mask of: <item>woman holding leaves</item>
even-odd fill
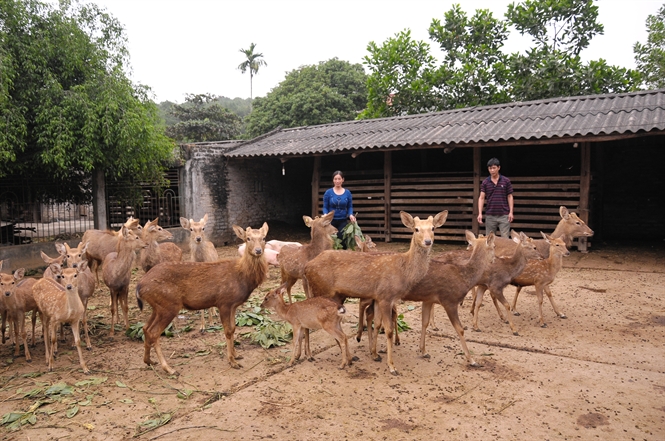
[[[356,223],[356,218],[353,211],[353,204],[351,192],[343,187],[344,179],[343,173],[338,170],[333,173],[333,188],[328,189],[324,194],[323,199],[323,213],[324,215],[334,210],[334,216],[331,224],[338,229],[337,237],[341,240],[343,239],[343,229],[350,222]],[[342,241],[343,248],[346,249],[346,244]]]

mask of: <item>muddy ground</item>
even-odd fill
[[[177,327],[192,326],[195,330],[162,338],[162,347],[180,376],[169,376],[159,368],[146,367],[143,362],[143,343],[118,332],[114,339],[109,336],[110,310],[107,288],[99,288],[90,304],[89,317],[93,326],[93,351],[83,353],[92,374],[86,375],[81,372],[76,351],[63,344],[53,372],[46,372],[40,325],[31,363],[14,356],[9,344],[0,347],[0,414],[21,413],[26,423],[16,431],[6,423],[0,430],[2,440],[111,440],[294,439],[436,440],[537,439],[665,440],[665,247],[595,244],[589,254],[573,252],[551,289],[568,319],[558,319],[549,304],[543,305],[548,328],[539,328],[537,301],[532,287],[522,291],[515,320],[520,336],[513,336],[508,326],[500,321],[490,301],[480,309],[481,332],[466,331],[468,345],[482,367],[469,367],[461,353],[459,341],[442,308],[436,306],[436,329],[427,330],[428,359],[419,358],[420,305],[407,302],[398,306],[411,330],[403,332],[394,356],[400,376],[391,375],[385,363],[370,360],[366,337],[359,343],[349,337],[351,352],[360,359],[344,371],[337,368],[341,354],[333,339],[323,331],[316,331],[311,339],[316,361],[301,361],[289,369],[290,345],[266,350],[241,336],[252,329],[238,328],[236,338],[243,369],[231,369],[225,355],[223,332],[214,326],[204,333],[198,333],[199,313],[183,312]],[[278,285],[279,271],[273,267],[268,280],[253,295],[243,309],[252,311],[268,290]],[[130,295],[130,322],[146,321],[149,311],[139,312],[135,299]],[[343,325],[349,336],[356,333],[357,308],[350,306],[351,318]],[[408,243],[378,244],[379,250],[406,250]],[[465,325],[470,325],[469,300],[459,313]],[[222,256],[233,256],[236,247],[218,248]],[[434,253],[459,247],[436,244]],[[514,288],[506,288],[506,297],[512,301]],[[133,285],[143,273],[136,270]],[[378,343],[385,347],[383,334]]]

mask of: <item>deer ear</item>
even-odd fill
[[[201,222],[205,223],[203,224],[207,223],[208,219],[208,215],[207,212],[201,220]]]
[[[188,219],[184,217],[180,217],[180,221],[181,225],[184,229],[189,229],[189,221]]]
[[[60,265],[61,264],[53,263],[49,265],[49,267],[51,270],[53,274],[61,274],[62,270],[62,269]]]
[[[87,268],[88,263],[87,260],[82,260],[78,265],[78,269],[79,273],[84,272]]]
[[[25,268],[18,268],[14,273],[14,279],[17,281],[21,280],[24,277],[25,273]]]
[[[59,242],[54,244],[56,249],[59,254],[67,254],[67,249],[65,245],[65,244]]]
[[[241,227],[237,225],[233,225],[233,229],[238,238],[239,238],[244,241],[245,241],[246,237],[246,232]]]
[[[310,228],[311,228],[311,226],[313,219],[309,216],[304,215],[303,218],[303,220],[306,226]]]
[[[569,213],[568,209],[564,206],[560,206],[560,210],[559,211],[561,218],[566,219],[570,218],[569,217]]]
[[[444,210],[436,215],[434,218],[433,224],[434,228],[437,228],[441,226],[446,222],[448,214],[448,210]]]
[[[265,239],[265,236],[267,236],[269,229],[267,222],[264,222],[261,228],[260,229]]]
[[[408,213],[404,211],[400,211],[400,214],[401,220],[404,225],[409,228],[413,228],[414,224],[414,218]]]
[[[476,239],[476,238],[474,234],[471,231],[467,230],[465,232],[465,236],[468,243],[471,244],[474,242],[472,241]]]

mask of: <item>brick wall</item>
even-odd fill
[[[222,157],[229,147],[205,145],[187,145],[186,162],[181,174],[181,192],[184,202],[184,217],[200,220],[207,212],[213,230],[206,229],[210,238],[217,246],[236,243],[237,239],[231,225],[236,224],[244,228],[248,226],[259,228],[265,222],[271,223],[276,221],[299,226],[302,222],[302,216],[310,213],[311,178],[313,163],[313,158],[293,159],[284,164],[284,174],[282,174],[282,163],[277,158],[261,158],[243,159]]]

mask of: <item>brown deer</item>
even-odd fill
[[[70,323],[74,337],[74,341],[79,357],[80,364],[85,374],[90,372],[84,361],[80,343],[79,324],[83,316],[84,308],[77,291],[78,277],[79,273],[87,268],[87,262],[83,261],[78,268],[63,268],[58,264],[51,264],[51,269],[55,277],[59,279],[60,283],[48,278],[43,278],[37,281],[33,287],[34,299],[41,314],[44,331],[44,338],[46,349],[45,353],[48,370],[53,371],[53,360],[57,349],[56,331],[59,323]]]
[[[338,367],[342,369],[351,365],[352,361],[349,350],[347,337],[341,327],[341,322],[346,314],[346,308],[329,299],[321,297],[311,298],[298,302],[285,304],[283,296],[286,291],[286,283],[269,292],[263,301],[260,307],[274,309],[280,318],[290,323],[293,329],[292,355],[289,366],[293,365],[300,357],[304,330],[323,329],[336,340],[342,351],[342,364]],[[314,361],[308,342],[305,346],[305,353],[307,360]]]
[[[50,278],[55,280],[50,268],[50,264],[56,263],[62,266],[67,255],[60,253],[58,257],[52,258],[50,257],[42,251],[39,252],[43,261],[49,266],[45,269],[43,273],[43,277]],[[59,243],[56,243],[56,249],[58,249]]]
[[[548,327],[544,321],[542,308],[543,298],[543,292],[546,293],[557,316],[563,319],[568,318],[557,307],[552,296],[549,286],[554,281],[557,274],[562,267],[564,256],[569,256],[570,254],[563,239],[559,237],[555,239],[541,232],[545,240],[549,245],[549,255],[547,259],[535,261],[529,261],[523,271],[516,277],[511,280],[510,284],[516,286],[516,291],[511,308],[514,315],[520,315],[516,310],[516,303],[521,289],[526,286],[535,286],[537,296],[539,304],[539,311],[540,315],[539,319],[541,327]]]
[[[565,206],[560,206],[559,211],[561,218],[554,231],[550,236],[552,238],[561,238],[564,242],[567,248],[571,247],[574,238],[583,237],[589,237],[594,235],[594,231],[587,226],[585,222],[578,217],[575,212],[569,212]],[[534,241],[539,251],[543,258],[547,258],[549,255],[550,244],[545,240],[539,239]]]
[[[430,321],[434,304],[440,304],[445,310],[451,323],[458,334],[467,362],[474,366],[478,365],[470,354],[464,336],[464,329],[459,319],[458,309],[462,299],[466,296],[467,292],[480,280],[486,269],[494,261],[495,237],[493,233],[486,237],[481,236],[476,238],[471,231],[466,231],[466,239],[469,244],[471,253],[467,258],[450,259],[444,255],[433,256],[426,275],[402,297],[404,301],[423,301],[420,351],[422,358],[429,358],[426,349],[426,331]],[[373,319],[374,311],[370,306],[367,310],[367,319],[369,324]]]
[[[116,251],[118,242],[122,231],[100,230],[90,229],[85,232],[80,242],[89,243],[86,252],[88,261],[88,265],[94,275],[95,275],[97,284],[99,283],[98,267],[102,265],[104,259],[108,254]],[[130,229],[135,233],[140,236],[141,226],[138,220],[130,216],[123,226]]]
[[[185,229],[190,231],[190,238],[189,242],[190,252],[190,261],[195,262],[214,262],[219,260],[219,255],[213,243],[206,239],[205,231],[205,227],[208,221],[207,212],[200,221],[196,222],[192,219],[180,218],[181,226]],[[205,332],[206,326],[205,316],[206,312],[204,308],[201,312],[201,319],[200,332]],[[214,314],[214,309],[208,312]]]
[[[86,262],[85,268],[79,271],[77,291],[83,305],[84,310],[82,319],[86,343],[86,350],[92,349],[89,333],[87,318],[87,308],[88,302],[94,293],[96,285],[95,279],[90,269],[87,264],[87,249],[88,243],[80,242],[77,247],[72,248],[66,243],[63,244],[57,243],[56,247],[61,254],[65,256],[65,261],[70,268],[81,268],[83,262]],[[63,279],[55,280],[61,282]]]
[[[428,270],[430,253],[434,239],[434,229],[444,224],[448,213],[444,211],[423,220],[403,211],[399,213],[403,224],[413,232],[410,248],[407,252],[392,254],[370,253],[361,253],[350,251],[325,251],[307,264],[304,275],[310,290],[310,297],[329,297],[341,305],[347,297],[375,300],[374,313],[376,326],[370,336],[371,355],[375,361],[381,360],[376,347],[380,327],[384,327],[387,343],[387,363],[392,374],[397,374],[392,358],[394,325],[391,313],[396,302],[425,276]]]
[[[290,303],[292,302],[291,289],[298,279],[302,279],[304,273],[305,265],[325,250],[332,250],[334,241],[333,243],[332,235],[337,233],[337,229],[330,224],[334,215],[334,211],[330,211],[329,213],[320,217],[318,216],[313,219],[308,216],[303,216],[304,223],[311,229],[311,238],[310,243],[300,246],[289,245],[282,248],[277,258],[280,265],[281,277],[281,282],[285,284]],[[303,288],[307,296],[308,291],[307,282],[303,279]]]
[[[24,353],[27,362],[32,362],[27,338],[27,333],[25,329],[25,314],[28,310],[25,300],[22,296],[17,294],[18,283],[23,279],[25,272],[24,267],[16,270],[13,274],[0,274],[0,294],[6,310],[6,318],[9,322],[10,328],[10,336],[13,335],[15,345],[14,358],[20,355],[20,342],[22,338],[24,346]],[[3,261],[0,261],[0,270],[2,267]],[[33,343],[34,341],[34,327],[33,329]]]
[[[513,278],[522,273],[530,260],[540,260],[541,256],[536,247],[535,241],[521,232],[517,233],[513,231],[513,240],[516,245],[512,247],[514,250],[511,255],[505,255],[497,256],[493,263],[487,269],[479,282],[474,289],[474,296],[471,308],[473,316],[473,330],[479,332],[478,321],[478,315],[484,292],[489,290],[496,309],[502,321],[506,322],[498,305],[497,300],[505,307],[506,313],[507,321],[514,335],[519,335],[511,319],[510,309],[510,305],[503,295],[503,290],[510,283]]]
[[[219,260],[215,262],[166,262],[155,267],[141,279],[136,289],[136,296],[140,309],[143,309],[143,302],[147,302],[152,308],[152,312],[144,327],[145,344],[144,362],[149,365],[153,364],[150,358],[150,348],[154,347],[162,368],[170,374],[176,373],[168,364],[161,350],[159,339],[162,332],[182,308],[197,310],[214,307],[218,307],[225,334],[228,360],[232,368],[241,368],[236,359],[242,358],[237,355],[234,345],[235,315],[237,307],[246,301],[254,290],[267,278],[268,265],[263,254],[268,227],[265,222],[260,229],[253,229],[249,227],[245,230],[234,224],[234,233],[247,244],[244,255],[240,258]]]
[[[147,221],[142,231],[142,239],[149,245],[140,251],[140,261],[142,269],[147,272],[153,267],[161,262],[170,261],[176,262],[181,261],[183,252],[175,243],[171,242],[159,243],[160,242],[173,239],[173,235],[168,231],[158,225],[159,217],[151,221]]]
[[[120,237],[117,243],[117,251],[107,254],[103,261],[103,268],[102,272],[104,282],[109,288],[111,296],[111,312],[112,314],[110,336],[114,336],[115,324],[119,319],[118,304],[119,302],[124,314],[125,329],[129,329],[128,309],[128,293],[132,267],[136,255],[135,251],[139,249],[147,247],[147,245],[138,235],[128,228],[123,226],[120,233]]]

